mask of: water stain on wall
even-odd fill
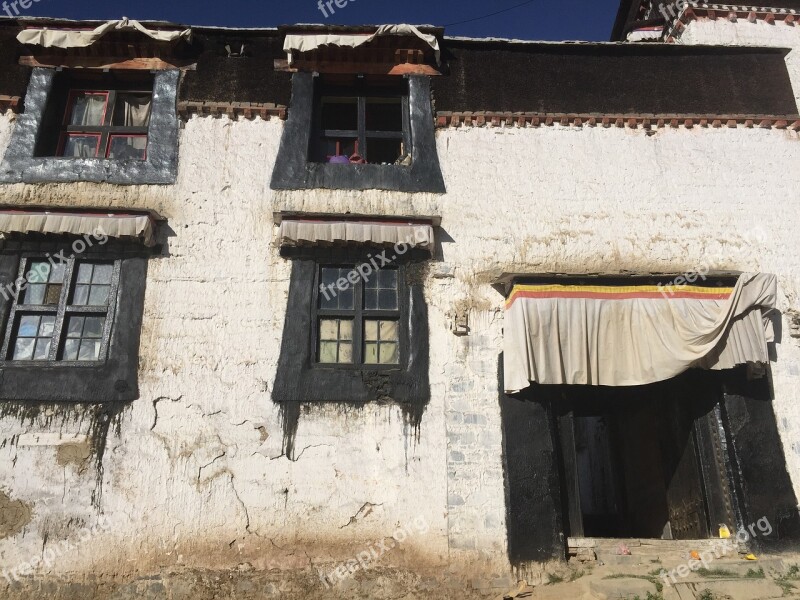
[[[31,521],[32,515],[31,507],[20,500],[13,500],[5,493],[0,490],[0,539],[17,535]]]

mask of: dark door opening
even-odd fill
[[[632,388],[564,387],[560,399],[555,404],[560,447],[564,506],[569,535],[575,537],[648,538],[663,539],[701,539],[710,537],[718,511],[708,503],[709,485],[727,486],[723,464],[705,464],[698,435],[708,437],[706,425],[719,398],[692,375],[657,384]],[[709,492],[716,497],[722,490],[713,489]]]

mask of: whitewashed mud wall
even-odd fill
[[[126,410],[108,436],[99,509],[91,504],[98,472],[81,443],[92,420],[54,412],[27,421],[11,415],[0,419],[0,510],[0,561],[9,566],[42,554],[43,547],[74,537],[83,525],[107,524],[96,533],[100,541],[83,544],[38,573],[123,573],[183,566],[325,567],[355,556],[366,545],[421,517],[429,527],[383,557],[383,564],[425,569],[440,575],[448,562],[488,579],[508,572],[497,372],[503,324],[501,295],[489,285],[501,272],[681,272],[699,267],[770,271],[779,275],[781,310],[800,310],[800,253],[796,252],[800,209],[795,173],[800,160],[798,133],[760,129],[661,129],[651,136],[642,130],[562,127],[440,130],[436,138],[448,191],[444,196],[379,192],[271,192],[268,183],[283,123],[207,118],[192,118],[182,131],[179,177],[176,186],[119,188],[105,185],[4,186],[0,191],[3,203],[154,209],[169,219],[168,254],[150,261],[141,345],[140,398]],[[312,408],[300,415],[296,462],[281,456],[281,416],[270,397],[280,346],[291,266],[279,257],[271,215],[276,209],[442,216],[443,262],[433,263],[426,286],[430,322],[431,398],[417,435],[407,429],[398,408],[373,406],[360,411],[329,407]],[[773,371],[779,424],[796,490],[800,494],[800,435],[800,345],[787,318]],[[449,331],[454,314],[469,312],[471,334],[459,338]],[[0,140],[7,140],[8,116],[0,119]]]

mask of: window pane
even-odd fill
[[[347,97],[324,97],[322,100],[322,128],[326,130],[347,130],[352,131],[358,129],[358,109],[357,98]]]
[[[397,269],[383,269],[378,272],[378,280],[381,288],[397,289]]]
[[[381,344],[380,349],[380,364],[398,364],[399,362],[398,343],[388,343],[386,344]]]
[[[320,363],[332,364],[338,362],[337,352],[338,348],[338,344],[335,342],[320,342]]]
[[[381,310],[397,310],[397,294],[396,290],[383,290],[383,289],[379,291],[379,298],[378,305]]]
[[[92,278],[92,282],[96,284],[110,284],[111,282],[113,271],[113,266],[106,264],[99,264],[94,266],[94,270]]]
[[[339,363],[343,363],[345,364],[353,362],[352,343],[341,343],[339,350],[340,353],[339,358]]]
[[[33,356],[35,342],[35,338],[20,338],[16,340],[13,357],[14,360],[30,360]]]
[[[88,302],[89,288],[91,287],[87,285],[77,285],[75,289],[73,301],[73,305],[82,306],[86,305]]]
[[[402,156],[402,140],[398,139],[374,138],[367,138],[367,159],[370,164],[393,164]]]
[[[105,285],[99,286],[92,285],[89,295],[88,304],[90,306],[103,306],[107,304],[109,295],[110,287]]]
[[[135,136],[112,135],[109,140],[109,144],[107,157],[110,159],[121,160],[145,160],[146,156],[147,142],[148,137],[139,135]]]
[[[63,283],[66,266],[64,263],[60,263],[53,266],[49,274],[49,282],[54,283]]]
[[[398,333],[398,321],[380,321],[380,339],[383,341],[398,341],[399,338]]]
[[[51,266],[49,262],[37,261],[30,263],[30,268],[26,276],[30,284],[42,283],[46,283],[50,276],[50,270]]]
[[[378,343],[367,343],[365,346],[365,364],[378,364],[379,357],[378,356]]]
[[[354,286],[346,281],[351,269],[347,268],[324,267],[321,272],[321,277],[322,287],[319,294],[319,306],[323,309],[330,309],[353,310],[354,306]],[[341,279],[346,280],[341,290],[336,284]]]
[[[366,129],[369,131],[394,131],[399,132],[403,130],[402,106],[402,102],[400,98],[368,98],[366,101]]]
[[[30,286],[26,289],[24,303],[32,305],[39,305],[44,304],[45,291],[47,286],[42,284],[35,284]]]
[[[368,341],[378,341],[379,339],[378,334],[379,330],[378,326],[379,322],[374,320],[366,320],[365,323],[365,328],[364,339]]]
[[[77,360],[80,343],[80,339],[67,339],[64,345],[63,361],[64,360],[72,361]]]
[[[324,319],[320,321],[320,340],[338,340],[338,326],[339,320],[334,320]]]
[[[73,96],[73,104],[69,124],[73,126],[98,126],[103,125],[107,94],[103,93],[76,92]]]
[[[113,118],[113,125],[117,126],[136,127],[148,127],[151,109],[152,94],[132,93],[118,93]]]
[[[73,158],[91,158],[97,156],[98,148],[100,139],[100,135],[72,134],[66,134],[64,147],[61,156]]]
[[[49,353],[52,339],[48,338],[37,338],[36,343],[35,350],[33,358],[35,360],[47,360],[49,356]]]
[[[99,359],[100,349],[100,340],[89,340],[85,339],[81,341],[78,356],[78,361],[95,360]]]
[[[353,340],[353,321],[340,321],[339,339],[344,340]]]
[[[48,337],[52,336],[54,327],[55,317],[53,316],[44,316],[41,318],[40,325],[38,335],[41,337]]]
[[[59,303],[59,301],[62,289],[62,285],[48,285],[47,288],[44,301],[44,304],[51,305],[55,305]]]
[[[21,318],[18,333],[18,337],[34,337],[38,334],[40,316],[24,316]]]
[[[87,317],[84,326],[83,337],[88,338],[101,338],[105,319],[101,317]]]
[[[354,291],[353,287],[348,283],[348,288],[341,292],[339,292],[339,309],[346,310],[352,310],[354,307]]]
[[[67,332],[67,338],[80,338],[83,330],[84,322],[84,317],[70,317],[68,321]]]
[[[378,309],[378,290],[365,290],[364,294],[365,296],[365,309],[370,310],[374,310]]]
[[[77,283],[90,283],[92,279],[92,276],[94,265],[90,264],[82,263],[78,267]]]

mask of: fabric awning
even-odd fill
[[[130,238],[138,240],[148,246],[155,245],[155,228],[153,218],[147,214],[97,213],[75,213],[40,210],[0,210],[0,233],[20,233],[61,234],[106,236],[112,238]]]
[[[432,251],[435,243],[433,225],[421,223],[379,221],[285,219],[280,223],[280,242],[282,246],[339,245],[356,243],[389,246],[403,243],[412,248],[420,248]]]
[[[290,65],[292,61],[292,51],[306,52],[315,50],[324,45],[331,45],[355,48],[372,41],[380,36],[393,35],[415,36],[426,42],[435,52],[437,64],[439,64],[441,52],[437,36],[423,33],[415,26],[406,24],[381,25],[374,34],[294,34],[285,36],[284,49],[287,53]]]
[[[182,38],[191,41],[192,31],[188,29],[178,31],[150,30],[143,26],[139,21],[124,18],[120,20],[111,20],[92,30],[83,30],[36,28],[21,30],[16,39],[23,44],[62,48],[80,48],[90,46],[107,34],[113,31],[137,31],[157,41],[166,42],[173,42]]]
[[[745,364],[769,364],[767,343],[774,340],[770,314],[776,308],[777,280],[772,274],[742,274],[733,288],[691,286],[623,286],[515,285],[506,303],[504,335],[504,372],[506,393],[513,393],[528,387],[531,383],[581,385],[626,386],[644,385],[672,378],[691,368],[726,369]]]

